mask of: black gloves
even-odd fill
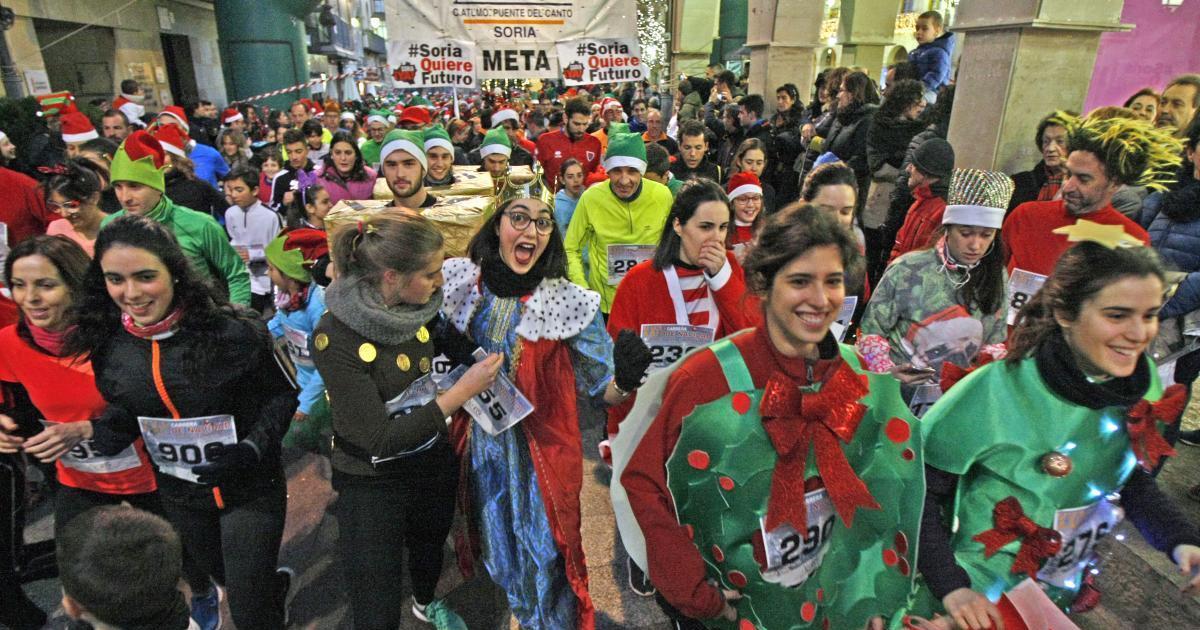
[[[258,451],[249,443],[242,441],[223,449],[220,454],[210,458],[210,463],[195,466],[192,470],[198,477],[198,483],[208,485],[220,485],[239,478],[255,469],[261,460]]]
[[[652,361],[652,355],[650,350],[638,335],[630,329],[623,329],[619,333],[614,346],[614,380],[620,391],[631,392],[640,386]]]

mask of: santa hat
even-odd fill
[[[491,124],[492,128],[499,127],[502,122],[506,120],[511,120],[519,125],[520,124],[519,117],[516,111],[510,108],[503,108],[494,112],[491,117]]]
[[[70,144],[80,143],[100,137],[94,126],[88,117],[78,110],[73,110],[61,116],[61,130],[63,141]]]
[[[415,157],[421,164],[423,171],[428,171],[428,164],[424,149],[424,138],[420,132],[409,130],[395,129],[388,132],[384,138],[380,154],[381,162],[387,158],[390,154],[396,151],[404,151]]]
[[[512,144],[510,139],[506,130],[502,128],[493,126],[485,135],[479,150],[481,159],[493,154],[501,154],[507,156],[511,156],[512,152]]]
[[[622,108],[621,104],[616,98],[606,97],[600,101],[602,111],[606,111],[610,109],[620,109]]]
[[[176,106],[168,106],[159,114],[158,118],[161,123],[162,117],[172,117],[181,126],[184,132],[190,132],[190,128],[187,116],[182,107]]]
[[[339,119],[342,120],[349,120],[353,121],[357,119],[354,113],[349,111],[341,112]]]
[[[153,136],[162,146],[163,150],[176,155],[186,157],[187,153],[186,151],[190,142],[189,136],[175,125],[158,126],[153,132]]]
[[[140,183],[158,191],[164,191],[165,185],[163,171],[166,163],[164,149],[160,142],[149,133],[143,130],[136,130],[120,146],[114,156],[110,170],[112,182],[124,181]]]
[[[640,135],[635,133],[618,133],[609,135],[609,141],[603,164],[607,172],[619,167],[633,167],[643,174],[647,171],[647,156],[645,144]]]
[[[309,98],[303,98],[299,100],[305,107],[307,111],[311,114],[318,114],[323,112],[323,111],[319,103],[315,102]]]
[[[222,116],[222,124],[229,125],[235,122],[244,120],[243,114],[235,108],[230,107],[224,110]]]
[[[999,172],[976,169],[955,169],[952,174],[947,204],[943,217],[942,225],[963,225],[997,229],[1001,228],[1015,185],[1012,179],[1007,175]]]
[[[289,231],[275,238],[264,249],[265,258],[285,276],[306,284],[312,282],[311,268],[322,257],[328,255],[329,250],[327,233],[320,229],[302,228]]]
[[[74,98],[69,91],[63,91],[37,96],[35,97],[40,109],[37,116],[57,116],[66,111],[74,109]]]
[[[415,106],[410,106],[404,108],[399,119],[399,123],[411,123],[421,125],[427,125],[431,123],[431,117],[428,110],[423,107]]]
[[[763,190],[760,180],[754,173],[747,171],[742,171],[732,175],[727,184],[727,192],[730,202],[743,195],[752,194],[763,195]]]
[[[425,129],[423,133],[425,152],[436,146],[446,148],[452,155],[455,150],[454,146],[447,131],[443,128],[435,125]]]
[[[378,122],[386,124],[389,124],[389,112],[386,110],[375,109],[377,110],[371,110],[366,120],[368,125],[373,122]]]

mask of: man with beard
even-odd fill
[[[1186,74],[1175,78],[1168,84],[1161,97],[1159,111],[1156,122],[1158,127],[1173,127],[1176,138],[1184,138],[1188,124],[1192,121],[1200,107],[1200,74]]]
[[[1084,235],[1093,240],[1109,237],[1118,240],[1122,232],[1149,245],[1149,237],[1143,228],[1111,206],[1112,196],[1123,185],[1161,188],[1172,179],[1180,162],[1181,142],[1169,136],[1171,129],[1153,129],[1148,122],[1119,118],[1100,120],[1089,118],[1080,119],[1061,113],[1067,132],[1066,175],[1061,189],[1062,199],[1027,202],[1017,207],[1005,221],[1002,232],[1010,251],[1008,266],[1013,287],[1028,282],[1024,295],[1031,296],[1050,273],[1061,254]]]
[[[541,164],[545,174],[545,181],[557,188],[558,174],[564,161],[571,158],[578,160],[583,168],[585,177],[599,167],[602,154],[601,143],[597,137],[585,133],[590,119],[590,110],[588,105],[582,98],[576,97],[567,101],[564,113],[564,124],[562,129],[543,133],[537,140],[536,158]]]
[[[420,132],[396,129],[389,132],[385,137],[381,152],[381,172],[394,197],[390,206],[415,210],[432,206],[438,201],[425,187],[423,181],[428,169],[428,163],[424,148],[424,140]]]

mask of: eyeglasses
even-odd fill
[[[735,204],[744,205],[748,205],[752,203],[762,202],[762,195],[745,194],[738,197],[733,200]]]
[[[61,203],[51,201],[47,201],[46,204],[48,208],[54,211],[67,210],[76,210],[80,208],[82,203],[80,200],[73,200]]]
[[[521,231],[525,231],[531,223],[535,225],[535,229],[538,233],[543,235],[552,233],[555,224],[553,220],[548,218],[539,218],[535,220],[529,215],[521,212],[509,212],[505,213],[514,229]]]

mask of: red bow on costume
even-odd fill
[[[940,386],[943,393],[947,392],[951,387],[971,373],[996,359],[992,354],[979,354],[972,366],[964,369],[953,363],[948,361],[943,363],[940,381]]]
[[[974,536],[973,540],[982,543],[985,548],[985,557],[990,557],[1007,544],[1018,539],[1022,540],[1021,546],[1013,563],[1011,573],[1035,576],[1042,561],[1053,556],[1060,550],[1062,543],[1061,534],[1053,529],[1042,527],[1026,516],[1018,499],[1012,495],[996,504],[993,512],[994,528]]]
[[[806,462],[810,444],[815,446],[817,467],[837,512],[847,527],[851,526],[856,508],[880,509],[879,505],[850,466],[838,442],[851,442],[867,408],[857,401],[868,392],[866,377],[858,374],[844,362],[817,393],[803,393],[792,379],[777,371],[767,383],[760,408],[764,426],[778,455],[778,461],[772,478],[766,528],[771,531],[786,521],[799,531],[807,530],[805,491]]]
[[[1132,447],[1139,463],[1146,471],[1151,471],[1157,466],[1160,459],[1165,456],[1173,456],[1177,453],[1158,431],[1157,422],[1162,422],[1169,425],[1176,423],[1183,412],[1187,397],[1187,389],[1182,385],[1176,384],[1167,388],[1159,401],[1152,403],[1142,399],[1127,414],[1126,427],[1130,437]]]

